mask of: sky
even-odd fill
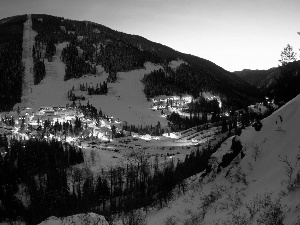
[[[176,0],[0,0],[0,17],[4,18],[9,16],[27,14],[47,14],[64,17],[70,19],[92,21],[122,32],[139,35],[155,42],[161,43],[181,52],[198,56],[211,61],[229,71],[236,71],[244,69],[268,69],[279,65],[280,53],[288,43],[293,47],[299,60],[300,36],[296,33],[300,31],[300,0],[294,0]]]

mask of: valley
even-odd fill
[[[209,61],[182,53],[134,35],[128,36],[100,25],[45,15],[26,15],[22,43],[22,62],[24,67],[20,99],[2,106],[0,113],[0,178],[0,222],[27,224],[60,224],[77,223],[126,225],[223,224],[279,224],[298,225],[300,204],[299,157],[299,96],[295,97],[282,107],[278,107],[273,96],[263,98],[259,91],[236,75],[228,72]]]

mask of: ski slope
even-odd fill
[[[85,96],[86,100],[80,102],[85,105],[88,102],[97,108],[102,110],[107,115],[112,116],[133,125],[155,125],[159,122],[163,125],[167,123],[166,118],[162,117],[160,112],[150,110],[151,106],[147,100],[143,92],[143,86],[141,80],[145,74],[157,69],[163,68],[162,66],[149,63],[145,63],[144,69],[118,73],[118,78],[117,83],[108,83],[108,95],[89,96],[86,92],[77,91],[79,84],[85,84],[97,86],[95,84],[105,81],[108,75],[101,66],[97,65],[97,75],[87,74],[80,78],[64,81],[65,65],[60,59],[62,50],[67,46],[68,42],[60,43],[56,45],[56,53],[51,62],[44,58],[46,70],[46,77],[37,85],[33,85],[33,68],[32,47],[34,44],[34,38],[37,33],[32,30],[32,25],[31,16],[28,14],[28,19],[24,25],[23,52],[23,60],[25,68],[25,72],[23,89],[22,102],[15,105],[14,109],[18,108],[29,107],[37,111],[40,107],[47,106],[64,106],[68,103],[72,103],[67,98],[67,94],[74,86],[76,94]],[[184,62],[181,59],[170,63],[171,68],[175,68]]]
[[[20,108],[25,106],[25,105],[29,107],[31,106],[31,101],[26,97],[32,92],[32,88],[34,84],[33,71],[33,63],[32,50],[33,46],[35,43],[35,37],[37,34],[36,32],[32,30],[32,24],[31,15],[29,14],[28,13],[26,22],[24,24],[23,40],[22,47],[23,48],[22,55],[22,61],[25,68],[24,71],[22,90],[22,100],[21,98],[22,103],[21,104],[19,103],[15,105],[15,108],[20,107]]]

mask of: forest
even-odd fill
[[[151,206],[164,207],[172,198],[176,190],[184,194],[186,185],[184,179],[203,171],[209,171],[208,160],[229,134],[225,133],[213,144],[209,144],[190,154],[183,162],[171,160],[163,166],[159,165],[157,155],[154,163],[150,163],[149,158],[144,152],[133,152],[127,155],[129,161],[128,165],[111,167],[107,170],[102,170],[98,175],[93,173],[86,167],[81,170],[73,166],[84,161],[81,149],[68,144],[55,141],[37,140],[21,141],[11,140],[9,145],[6,136],[1,136],[0,146],[6,149],[7,153],[4,157],[0,157],[0,172],[1,176],[0,197],[2,204],[0,222],[6,219],[15,220],[23,220],[28,224],[36,224],[50,216],[65,216],[81,212],[95,212],[106,216],[109,221],[113,214],[128,213],[134,209],[143,208],[147,211]],[[24,198],[18,198],[20,191]]]
[[[64,80],[67,80],[73,78],[78,78],[84,75],[85,74],[91,73],[92,74],[96,74],[96,69],[94,65],[94,67],[89,63],[85,61],[82,57],[79,57],[78,50],[75,45],[71,42],[67,47],[62,50],[62,54],[61,57],[62,61],[66,64],[65,75]]]
[[[218,80],[212,81],[210,77],[198,70],[194,66],[184,63],[178,67],[174,70],[167,66],[162,69],[156,70],[144,75],[142,82],[144,85],[144,93],[148,99],[161,95],[165,95],[170,96],[174,95],[181,96],[185,94],[193,95],[191,96],[195,99],[202,96],[200,96],[202,92],[210,92],[220,96],[223,104],[225,108],[229,109],[233,107],[238,108],[243,108],[249,105],[253,100],[251,97],[247,98],[246,95],[242,95],[236,90],[231,89],[226,91],[223,86]],[[234,92],[236,95],[232,95],[228,92]],[[226,93],[222,91],[224,89]]]
[[[69,195],[67,191],[67,169],[71,166],[83,162],[83,154],[81,150],[71,145],[53,140],[49,142],[45,140],[32,140],[26,141],[13,139],[8,141],[7,136],[0,136],[0,147],[5,149],[6,154],[0,156],[0,197],[2,205],[0,209],[0,221],[8,219],[16,220],[21,218],[30,224],[36,224],[38,218],[50,215],[55,211],[66,210],[64,203],[65,197]],[[21,195],[21,200],[17,197]]]
[[[22,62],[22,52],[23,30],[23,25],[27,18],[25,14],[24,16],[17,16],[5,23],[0,24],[0,111],[11,110],[13,106],[17,103],[21,102],[22,90],[22,85],[24,68]]]

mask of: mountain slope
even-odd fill
[[[165,69],[172,60],[182,59],[189,65],[190,69],[185,75],[188,85],[187,91],[194,89],[198,93],[203,90],[211,91],[219,94],[232,105],[234,101],[239,104],[243,104],[247,101],[256,99],[260,97],[260,93],[237,76],[229,72],[209,61],[201,58],[186,54],[181,53],[161,44],[155,43],[136,35],[131,35],[116,31],[99,24],[85,21],[82,22],[65,19],[61,17],[55,17],[46,15],[32,14],[33,24],[33,29],[38,32],[37,39],[42,43],[46,44],[51,40],[57,42],[67,41],[81,50],[83,59],[91,64],[90,72],[94,64],[102,66],[109,75],[109,81],[114,82],[117,78],[117,73],[143,68],[145,63],[149,62],[162,65]],[[75,66],[74,59],[66,61],[67,71],[74,71]],[[82,76],[87,71],[83,71],[76,74],[67,72],[65,79]]]
[[[221,169],[221,172],[217,173],[218,164],[222,161],[222,157],[229,152],[232,147],[233,137],[227,140],[216,153],[214,153],[210,163],[212,167],[212,171],[203,180],[200,175],[190,178],[188,190],[183,196],[178,196],[167,208],[151,213],[148,217],[148,224],[167,224],[166,221],[173,221],[177,224],[299,224],[300,222],[299,214],[300,200],[300,167],[299,150],[300,142],[298,137],[300,130],[300,94],[263,121],[263,125],[261,131],[255,131],[254,127],[249,127],[242,131],[240,136],[236,135],[234,140],[240,140],[242,145],[245,157],[237,156],[228,167]]]
[[[278,78],[280,77],[281,73],[281,71],[279,67],[275,68],[271,68],[267,70],[251,70],[247,69],[240,71],[233,72],[247,82],[263,92],[266,96],[273,92],[275,86]]]
[[[286,102],[290,100],[300,93],[300,89],[298,87],[300,76],[299,72],[300,70],[300,65],[299,61],[295,61],[287,64],[288,65],[281,66],[276,68],[272,68],[268,70],[250,70],[236,71],[235,73],[250,84],[261,90],[264,94],[276,99],[275,100],[279,103],[281,101]]]
[[[261,85],[262,83],[266,83],[262,81],[267,78],[270,74],[274,72],[277,68],[271,68],[267,70],[255,70],[245,69],[241,71],[235,71],[234,73],[250,84],[258,88],[262,86]]]

